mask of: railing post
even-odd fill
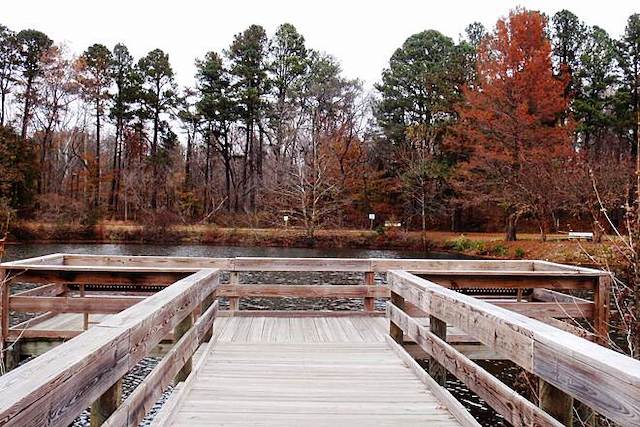
[[[193,313],[189,313],[174,329],[174,343],[177,343],[179,339],[191,329],[193,325]],[[184,365],[176,375],[174,381],[175,384],[185,381],[185,380],[192,371],[192,357],[189,357],[186,361]]]
[[[429,358],[429,364],[428,371],[430,376],[435,379],[437,383],[443,386],[446,384],[446,380],[447,372],[446,368],[440,364],[433,358]],[[446,341],[446,334],[447,326],[445,322],[431,315],[429,316],[430,322],[429,328],[432,333],[440,338],[444,341]]]
[[[215,291],[205,297],[202,303],[201,302],[200,311],[201,313],[205,313],[210,306],[215,302],[216,296]],[[212,329],[208,329],[203,337],[202,341],[205,342],[209,342],[212,336]]]
[[[610,291],[612,279],[610,275],[601,276],[594,280],[594,327],[598,342],[602,345],[608,347],[609,345],[609,331]]]
[[[552,416],[561,423],[566,426],[573,426],[573,398],[554,386],[539,378],[539,386],[538,390],[539,402],[539,407]]]
[[[84,314],[83,312],[83,330],[88,330],[89,322],[89,314],[85,312]],[[85,297],[86,293],[85,284],[79,284],[79,293],[81,297]]]
[[[390,329],[389,333],[391,338],[402,346],[404,341],[403,336],[403,330],[397,325],[389,319]],[[397,307],[402,310],[404,310],[405,300],[402,296],[392,291],[391,290],[390,297],[390,302]]]
[[[0,269],[0,366],[2,369],[0,375],[4,374],[6,368],[4,355],[5,343],[8,333],[9,307],[9,286],[5,269]]]
[[[374,311],[375,309],[375,298],[371,297],[365,297],[364,300],[364,307],[365,311],[370,312]],[[375,273],[373,272],[366,272],[365,275],[365,285],[370,286],[375,286]]]
[[[93,427],[100,427],[116,410],[120,406],[122,397],[122,379],[120,379],[108,389],[91,405],[90,426]]]
[[[237,297],[230,297],[228,298],[229,304],[229,310],[234,311],[234,312],[239,310],[239,298]],[[230,284],[235,287],[239,285],[239,280],[238,273],[234,271],[230,272]]]

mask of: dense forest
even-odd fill
[[[369,227],[368,213],[376,213],[376,221],[393,221],[418,230],[434,227],[471,228],[479,215],[494,215],[505,226],[507,239],[515,239],[518,225],[524,221],[544,235],[573,221],[592,225],[597,237],[611,225],[621,222],[639,190],[634,171],[640,140],[640,14],[629,17],[624,34],[617,40],[564,9],[552,16],[517,8],[490,29],[473,22],[457,41],[432,29],[412,35],[395,51],[371,94],[358,81],[345,78],[337,58],[306,46],[304,37],[292,24],[283,24],[271,36],[258,24],[238,33],[223,52],[205,52],[196,60],[195,87],[178,87],[168,54],[159,49],[135,59],[124,44],[109,47],[97,43],[76,54],[38,30],[0,28],[0,210],[2,216],[46,222],[80,222],[90,224],[105,219],[151,224],[208,223],[236,226],[280,226],[286,214],[291,225],[305,228],[310,236],[320,227]]]

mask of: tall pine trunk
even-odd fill
[[[30,112],[33,81],[33,78],[28,78],[26,82],[25,93],[24,98],[24,107],[22,121],[21,137],[23,140],[26,139]]]
[[[94,184],[95,185],[94,192],[94,208],[98,209],[100,206],[100,191],[101,169],[101,121],[100,122],[101,114],[101,108],[98,93],[98,98],[96,102],[96,154],[95,159]]]

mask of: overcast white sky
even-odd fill
[[[270,37],[280,23],[293,23],[305,37],[309,47],[331,53],[340,60],[347,77],[362,79],[368,89],[377,81],[391,54],[411,34],[427,29],[436,29],[456,40],[470,22],[479,21],[490,29],[499,17],[506,15],[510,9],[518,5],[552,14],[563,8],[569,9],[588,24],[601,26],[616,38],[622,33],[628,16],[640,12],[640,1],[549,0],[523,1],[491,0],[464,1],[448,0],[431,1],[425,0],[354,1],[346,0],[226,0],[218,1],[112,0],[97,2],[89,0],[28,0],[14,1],[2,0],[0,22],[14,30],[33,28],[43,31],[57,42],[64,42],[76,53],[81,53],[88,45],[98,42],[112,48],[115,43],[123,41],[137,58],[154,48],[160,48],[168,52],[180,84],[192,84],[195,58],[210,50],[220,51],[229,45],[234,35],[254,23],[264,25]]]

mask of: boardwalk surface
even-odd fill
[[[159,417],[168,425],[189,426],[203,425],[214,426],[354,426],[455,426],[460,425],[412,371],[405,366],[383,337],[386,320],[381,318],[238,318],[216,319],[214,326],[215,335],[192,375],[166,405]]]

